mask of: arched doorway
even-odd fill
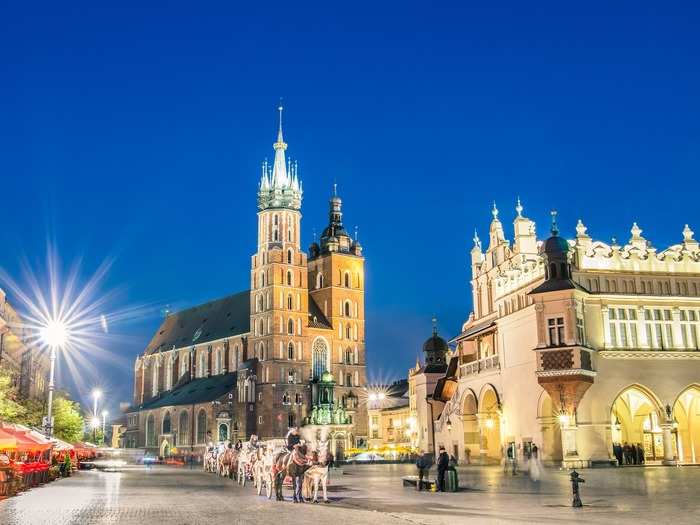
[[[336,461],[337,460],[344,460],[345,456],[345,434],[341,432],[337,432],[331,436],[331,451]]]
[[[218,429],[218,441],[223,442],[227,441],[229,438],[229,428],[227,424],[225,423],[220,423]]]
[[[500,461],[502,455],[500,411],[500,403],[499,398],[495,390],[490,384],[482,389],[479,404],[479,412],[480,450],[480,454],[485,461]]]
[[[478,459],[480,450],[480,438],[478,416],[477,417],[478,407],[476,394],[470,388],[465,393],[462,402],[461,412],[463,431],[463,441],[464,445],[463,458],[466,463],[471,463],[474,458]]]
[[[677,456],[679,461],[683,463],[697,463],[700,459],[700,386],[694,385],[685,389],[678,397],[673,408],[673,424],[676,431],[677,440]]]
[[[169,443],[167,439],[163,439],[163,440],[160,447],[160,456],[163,457],[169,457],[171,453],[171,448]]]
[[[539,420],[541,424],[543,441],[540,445],[540,457],[543,461],[560,462],[563,460],[561,425],[559,418],[559,414],[555,413],[555,409],[551,398],[547,392],[543,391],[541,395],[539,410]]]
[[[613,444],[618,443],[624,447],[628,445],[641,446],[644,452],[644,462],[651,462],[661,461],[664,457],[663,432],[661,425],[664,421],[664,415],[663,410],[655,395],[643,387],[637,385],[626,388],[619,394],[612,405],[611,414],[611,435]],[[630,463],[629,458],[625,458],[625,463]]]

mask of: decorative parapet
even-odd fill
[[[499,355],[497,354],[483,359],[463,364],[459,366],[460,373],[460,377],[466,377],[464,376],[475,375],[484,372],[500,371],[500,364]]]
[[[629,359],[676,360],[700,360],[700,351],[681,351],[671,350],[653,351],[641,349],[637,350],[610,350],[598,351],[599,357],[603,359]]]
[[[600,270],[630,272],[700,273],[700,247],[697,240],[693,239],[694,233],[686,224],[683,233],[683,241],[660,251],[653,247],[650,241],[643,237],[641,229],[635,222],[630,230],[631,236],[628,243],[623,246],[619,245],[614,238],[610,244],[600,241],[594,241],[587,235],[585,226],[579,221],[577,228],[577,234],[574,246],[576,254],[575,266],[579,271],[593,270]]]

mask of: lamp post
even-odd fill
[[[48,438],[52,437],[53,429],[53,415],[52,410],[53,398],[53,394],[55,387],[54,377],[55,373],[55,363],[57,355],[57,350],[65,344],[68,338],[67,330],[65,325],[59,321],[49,321],[41,330],[40,337],[50,348],[50,368],[48,389],[47,410],[47,418],[45,424],[45,433]]]
[[[92,422],[93,430],[93,440],[96,444],[96,431],[99,426],[98,409],[98,400],[101,396],[101,392],[98,388],[92,391],[93,399],[93,418]]]
[[[108,414],[108,412],[107,410],[103,410],[102,413],[102,430],[103,440],[103,444],[104,446],[105,438],[105,434],[106,418]]]

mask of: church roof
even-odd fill
[[[171,314],[164,319],[156,333],[146,348],[145,356],[174,348],[180,348],[209,342],[250,332],[250,291],[247,290]]]
[[[218,399],[235,389],[237,381],[237,373],[232,373],[216,375],[204,378],[198,378],[170,391],[164,393],[162,396],[152,399],[137,407],[140,410],[144,410],[172,406],[189,405],[210,402]]]
[[[309,317],[308,326],[314,328],[328,329],[332,329],[332,325],[323,313],[322,311],[311,295],[309,293]]]

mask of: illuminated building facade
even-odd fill
[[[318,242],[313,242],[307,252],[302,250],[301,207],[303,192],[296,164],[287,161],[282,126],[282,107],[273,165],[263,164],[257,199],[257,248],[251,259],[250,290],[168,315],[135,365],[134,408],[129,417],[126,443],[158,450],[163,456],[168,446],[200,451],[210,440],[245,439],[255,433],[262,439],[284,436],[290,427],[302,425],[311,415],[316,388],[322,377],[333,383],[333,406],[343,410],[343,430],[331,434],[333,452],[340,458],[346,448],[367,445],[367,420],[365,407],[357,402],[365,380],[364,259],[359,241],[350,237],[343,225],[342,201],[334,189],[329,205],[329,221]]]
[[[700,249],[691,229],[686,225],[679,243],[657,251],[635,223],[625,245],[592,240],[581,220],[575,227],[576,236],[569,241],[559,234],[554,211],[550,236],[544,241],[537,241],[534,222],[524,216],[518,201],[513,245],[507,240],[495,205],[489,231],[489,245],[484,252],[477,234],[471,254],[473,310],[454,342],[449,369],[434,394],[441,401],[435,424],[437,442],[458,453],[459,460],[499,461],[511,443],[520,458],[529,454],[533,444],[538,447],[542,460],[569,467],[613,462],[613,443],[634,444],[643,448],[646,464],[696,463],[700,457]]]
[[[48,383],[48,357],[30,336],[30,330],[23,321],[20,315],[8,300],[4,291],[0,289],[0,365],[10,373],[11,387],[16,389],[20,397],[34,399],[45,399]]]

